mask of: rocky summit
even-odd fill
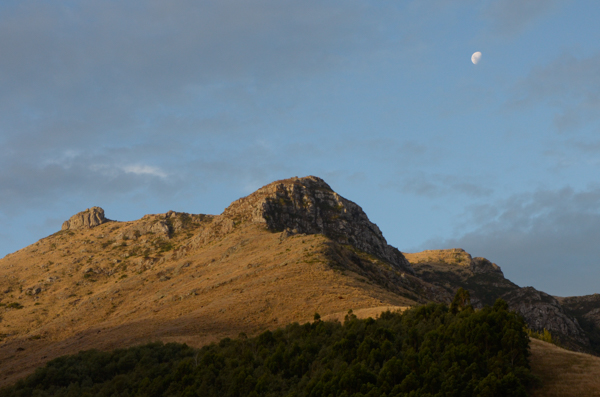
[[[219,215],[191,214],[173,211],[147,215],[135,221],[118,222],[107,219],[102,208],[93,207],[72,216],[59,231],[0,260],[0,386],[13,382],[53,358],[87,349],[114,349],[159,340],[165,342],[175,341],[200,346],[242,333],[252,335],[290,323],[310,321],[317,312],[324,319],[343,319],[350,309],[359,316],[376,316],[384,310],[396,310],[429,302],[450,302],[459,287],[469,290],[473,306],[480,308],[502,298],[523,315],[531,328],[540,331],[546,328],[569,348],[600,354],[600,297],[556,298],[530,288],[521,288],[505,278],[499,266],[484,258],[474,258],[462,249],[433,250],[407,254],[388,244],[380,230],[357,204],[339,195],[321,178],[309,176],[275,181],[232,203]]]
[[[94,227],[110,221],[111,220],[106,219],[104,214],[104,210],[99,207],[92,207],[76,214],[72,216],[69,220],[65,221],[62,226],[62,230],[74,230]]]
[[[265,224],[272,231],[284,232],[288,235],[300,234],[322,234],[341,244],[348,244],[384,260],[393,265],[400,270],[414,275],[414,271],[401,252],[396,248],[389,245],[377,225],[371,222],[360,206],[334,192],[326,182],[314,175],[303,178],[292,178],[271,183],[252,194],[233,203],[224,211],[223,216],[237,222],[245,220]]]

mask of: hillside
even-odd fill
[[[598,315],[600,300],[597,296],[564,298],[553,297],[531,287],[521,288],[505,278],[500,268],[484,258],[473,258],[463,250],[434,250],[406,255],[389,245],[379,229],[355,203],[340,196],[318,177],[305,177],[274,182],[233,203],[220,215],[189,214],[170,211],[164,214],[147,215],[137,221],[119,222],[108,219],[101,208],[93,207],[74,215],[64,223],[61,230],[0,260],[0,386],[12,383],[53,358],[91,348],[106,350],[156,341],[181,342],[197,347],[242,333],[252,335],[297,321],[301,323],[311,320],[316,311],[325,319],[342,319],[350,308],[360,316],[376,316],[387,308],[392,310],[430,302],[449,303],[459,287],[469,290],[475,307],[493,304],[500,296],[515,310],[523,314],[530,328],[540,331],[546,328],[568,348],[600,354]]]
[[[540,378],[542,386],[533,392],[532,397],[577,397],[581,396],[592,397],[600,397],[600,379],[598,375],[600,371],[600,358],[591,355],[570,351],[536,339],[531,339],[531,355],[530,360],[532,372]]]
[[[251,334],[287,323],[312,319],[315,311],[325,316],[357,309],[380,307],[404,307],[436,298],[437,289],[411,275],[412,269],[401,253],[388,245],[378,229],[357,205],[337,195],[321,179],[311,177],[276,182],[232,204],[220,216],[194,215],[172,212],[146,216],[137,221],[117,222],[107,220],[102,209],[92,208],[75,215],[58,232],[0,260],[0,303],[2,307],[0,354],[0,383],[6,384],[30,372],[36,367],[55,357],[91,348],[107,349],[159,340],[184,342],[197,346],[244,332]],[[280,227],[289,218],[294,220],[293,229]]]
[[[54,360],[10,389],[0,389],[0,397],[37,396],[135,396],[159,397],[166,396],[206,397],[216,396],[255,397],[295,396],[313,397],[416,396],[456,396],[460,395],[525,396],[535,381],[528,367],[529,339],[524,329],[524,322],[502,302],[475,312],[467,302],[450,306],[432,303],[409,309],[401,313],[384,312],[377,318],[358,319],[348,312],[343,323],[316,320],[303,324],[293,323],[273,331],[266,331],[255,337],[228,338],[197,350],[181,344],[151,344],[108,352],[88,351]],[[485,329],[485,338],[479,337]]]

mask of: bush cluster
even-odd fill
[[[540,332],[527,328],[526,327],[525,331],[531,339],[532,338],[538,339],[540,340],[560,346],[560,344],[557,340],[553,338],[551,333],[545,327],[542,332],[541,330]]]
[[[302,325],[295,323],[274,331],[267,331],[254,338],[247,338],[243,335],[236,339],[226,339],[198,350],[179,344],[153,344],[110,352],[88,351],[56,359],[12,387],[0,391],[0,396],[203,396],[315,396],[457,396],[527,396],[533,378],[529,371],[528,356],[528,339],[522,318],[508,310],[506,303],[500,300],[493,306],[475,312],[465,299],[458,297],[452,305],[430,304],[409,310],[402,314],[385,312],[377,319],[361,320],[349,313],[344,323],[316,321]]]

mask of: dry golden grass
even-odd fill
[[[424,263],[431,264],[437,264],[441,266],[448,265],[455,265],[469,267],[471,263],[471,255],[462,249],[458,248],[453,249],[437,250],[427,250],[415,253],[403,253],[407,260],[412,264]]]
[[[542,380],[542,387],[534,391],[532,397],[587,397],[600,396],[600,358],[586,354],[569,351],[539,340],[531,339],[531,364],[532,372]]]
[[[372,318],[376,318],[382,313],[387,311],[396,312],[401,312],[409,308],[409,306],[380,306],[376,307],[366,308],[355,310],[354,309],[352,313],[358,318],[363,319],[371,317]],[[320,318],[324,321],[336,321],[343,322],[348,312],[341,312],[329,314]]]
[[[111,222],[92,229],[58,233],[0,260],[0,326],[0,386],[12,383],[53,358],[91,348],[111,349],[160,340],[164,342],[177,341],[199,346],[244,332],[249,335],[290,323],[311,321],[316,311],[325,320],[342,320],[350,308],[359,317],[375,317],[384,310],[402,310],[416,302],[389,291],[353,272],[333,269],[325,252],[329,239],[320,235],[282,237],[281,233],[269,233],[263,226],[249,223],[236,226],[232,231],[200,245],[195,244],[204,226],[178,234],[169,239],[151,233],[126,240],[122,236],[139,222]],[[600,358],[571,352],[534,340],[532,344],[532,368],[545,384],[534,396],[600,396]],[[438,267],[466,263],[466,253],[447,251],[425,251],[418,254],[406,254],[411,262],[427,261]],[[167,241],[172,249],[162,252],[156,248]],[[22,308],[9,308],[10,303],[18,303]],[[150,216],[144,222],[154,222]]]
[[[6,305],[0,308],[0,386],[11,383],[53,358],[91,348],[110,349],[160,340],[164,342],[177,341],[199,346],[244,332],[249,335],[290,323],[312,321],[315,311],[325,316],[378,307],[402,307],[414,304],[411,300],[395,294],[349,271],[333,270],[324,251],[329,239],[321,235],[281,237],[282,233],[271,233],[258,224],[245,223],[227,234],[200,246],[193,244],[201,229],[179,234],[168,240],[174,249],[158,254],[156,247],[162,237],[150,234],[140,236],[134,240],[118,238],[136,222],[107,223],[91,229],[53,235],[0,260],[0,301]],[[13,301],[23,305],[22,309],[7,307]],[[152,251],[146,258],[143,253],[147,248]],[[39,293],[30,293],[38,287],[44,289]]]
[[[447,273],[449,272],[464,278],[471,276],[473,274],[470,268],[472,258],[470,254],[461,249],[446,249],[444,250],[427,250],[415,253],[403,253],[407,260],[411,263],[417,274],[422,278],[424,274],[433,273]],[[445,285],[450,287],[450,283]]]

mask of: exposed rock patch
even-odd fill
[[[97,207],[92,207],[74,215],[68,220],[63,223],[61,230],[67,230],[88,229],[102,224],[111,221],[105,217],[103,208]]]
[[[427,250],[412,254],[405,254],[411,263],[432,263],[458,266],[463,269],[469,269],[472,274],[497,274],[503,276],[501,268],[496,264],[491,262],[487,259],[482,257],[473,257],[462,248],[451,248],[453,249],[431,250]]]
[[[141,236],[149,234],[153,234],[160,237],[168,239],[174,234],[180,233],[185,230],[189,231],[194,230],[199,226],[210,221],[213,217],[209,215],[199,214],[191,214],[182,212],[168,211],[167,213],[159,214],[152,214],[146,215],[134,223],[129,222],[124,225],[120,234],[116,235],[118,240],[125,238],[135,240]]]

